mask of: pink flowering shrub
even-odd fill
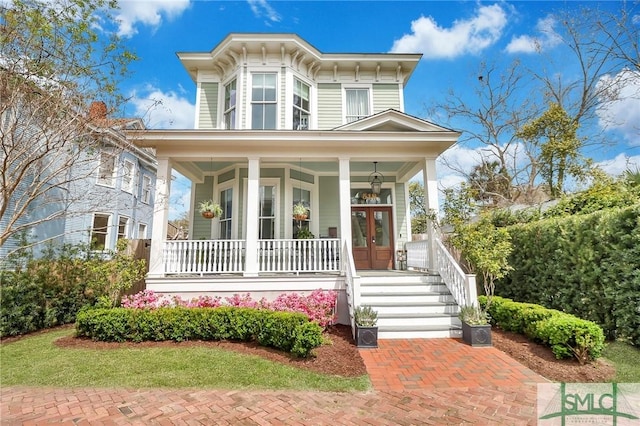
[[[179,296],[168,297],[156,295],[153,291],[145,290],[134,295],[124,297],[121,302],[122,307],[136,309],[153,309],[161,307],[171,307],[175,306],[186,307],[211,307],[228,306],[261,309],[267,309],[275,311],[296,312],[304,314],[312,321],[324,328],[335,323],[336,319],[336,312],[337,292],[319,289],[314,291],[307,296],[303,296],[297,293],[285,293],[278,296],[272,303],[263,298],[258,301],[252,299],[250,293],[238,294],[225,298],[226,304],[222,302],[220,297],[202,296],[188,300],[183,299]]]

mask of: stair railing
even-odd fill
[[[347,298],[347,302],[349,314],[349,318],[351,326],[353,338],[355,339],[355,308],[359,306],[360,296],[360,278],[357,274],[351,251],[345,241],[342,251],[342,274],[344,275],[345,289]]]
[[[451,254],[439,237],[434,235],[435,266],[438,272],[453,296],[458,306],[471,306],[477,304],[477,295],[476,278],[475,274],[466,274]]]

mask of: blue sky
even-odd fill
[[[230,32],[277,32],[296,33],[322,52],[329,53],[369,52],[374,53],[398,51],[423,53],[423,58],[415,71],[405,92],[405,112],[447,125],[427,115],[427,108],[447,94],[450,87],[472,100],[473,90],[466,90],[477,78],[478,67],[483,61],[507,63],[516,58],[532,66],[539,65],[541,56],[534,52],[534,45],[549,57],[562,54],[554,29],[558,25],[549,18],[553,11],[586,4],[614,12],[619,9],[621,2],[580,2],[504,1],[484,2],[462,1],[280,1],[254,0],[240,1],[140,0],[120,0],[120,10],[115,13],[120,21],[119,32],[127,44],[141,59],[131,66],[132,74],[120,89],[132,98],[123,114],[129,116],[142,116],[150,128],[193,128],[195,86],[174,54],[178,51],[209,51]],[[617,119],[606,134],[613,146],[590,153],[610,174],[620,173],[629,163],[640,167],[640,97],[601,112]],[[188,203],[188,186],[182,178],[174,182],[172,217],[176,216]],[[477,157],[474,146],[463,146],[450,151],[445,155],[470,168]],[[462,180],[443,165],[438,172],[442,185],[450,185]],[[564,68],[561,61],[554,64],[560,74],[575,71]],[[456,122],[454,128],[464,131],[464,123]],[[640,95],[640,84],[629,89]],[[160,106],[151,107],[153,101],[162,101]],[[640,16],[633,21],[640,26]]]

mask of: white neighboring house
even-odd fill
[[[114,250],[118,239],[151,239],[156,175],[156,160],[152,149],[139,148],[128,141],[124,131],[145,129],[141,119],[115,119],[107,117],[107,106],[102,102],[93,102],[90,107],[89,134],[99,142],[92,149],[82,152],[77,166],[71,167],[64,187],[59,189],[54,196],[49,195],[46,201],[34,200],[26,216],[19,219],[27,223],[36,223],[28,232],[29,241],[36,243],[33,248],[36,255],[45,247],[45,242],[76,244],[90,244],[92,249],[98,251]],[[18,242],[11,238],[0,249],[0,260],[17,248]],[[55,215],[53,220],[40,220]]]
[[[342,296],[339,307],[341,321],[353,320],[353,305],[378,303],[365,297],[366,292],[381,296],[411,289],[410,285],[385,276],[404,267],[404,249],[412,239],[409,203],[409,181],[420,172],[425,181],[425,206],[438,211],[436,158],[457,141],[460,133],[404,113],[404,89],[420,60],[421,54],[323,53],[295,34],[257,34],[231,33],[209,52],[179,52],[178,57],[197,86],[195,129],[129,132],[131,139],[141,147],[155,148],[159,166],[147,289],[191,298],[203,294],[225,295],[248,292],[258,298],[288,291],[307,291],[319,288],[340,290]],[[166,238],[172,168],[192,181],[189,240],[171,241]],[[438,335],[451,335],[452,319],[457,307],[439,286],[433,295],[435,302],[444,302],[445,322]],[[211,199],[222,207],[222,215],[213,219],[203,218],[198,211],[199,202]],[[435,271],[434,240],[423,249],[424,270]],[[440,286],[439,276],[415,276],[422,288],[431,281]],[[388,287],[364,281],[363,274],[382,276]],[[293,206],[301,202],[307,209],[306,217],[293,217]],[[424,300],[408,292],[404,302]],[[433,337],[437,334],[413,333],[414,337]],[[308,230],[313,238],[297,239]],[[390,333],[385,337],[402,337],[407,334]],[[375,285],[365,292],[364,285]]]

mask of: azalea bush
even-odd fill
[[[263,298],[259,300],[254,300],[249,293],[239,294],[224,298],[208,296],[202,296],[188,300],[175,296],[159,295],[148,289],[130,296],[125,296],[121,303],[122,307],[134,309],[156,309],[166,307],[178,307],[195,308],[228,306],[241,308],[264,309],[283,312],[297,312],[306,315],[312,321],[324,328],[335,323],[336,319],[336,312],[337,292],[318,289],[306,296],[295,293],[285,293],[280,295],[274,300],[270,302]]]

